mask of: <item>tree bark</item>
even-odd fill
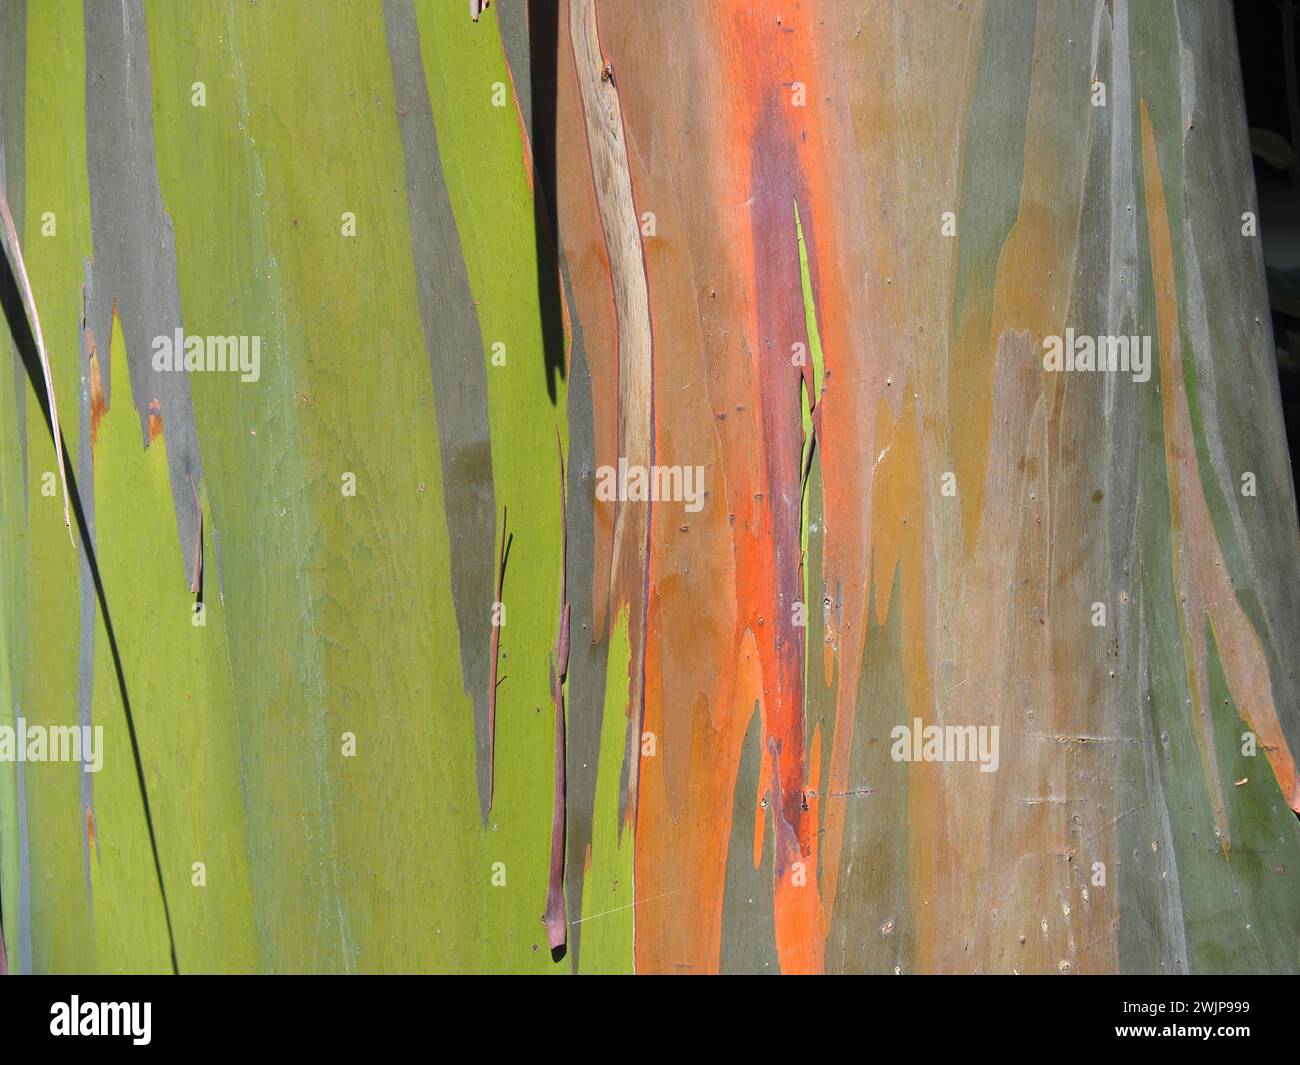
[[[1234,30],[1227,0],[744,3],[610,0],[268,4],[8,0],[0,6],[0,166],[50,354],[78,545],[67,545],[45,386],[12,271],[3,280],[13,371],[0,374],[0,727],[102,729],[102,765],[0,758],[0,925],[11,971],[1294,972],[1300,969],[1300,688],[1300,537],[1279,397]]]

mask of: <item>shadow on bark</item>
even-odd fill
[[[538,287],[544,362],[549,396],[553,405],[557,403],[557,379],[566,376],[565,348],[558,262],[558,221],[556,207],[556,112],[558,25],[558,5],[555,0],[528,0],[528,23],[532,129],[531,133],[535,188],[534,199],[534,218]]]

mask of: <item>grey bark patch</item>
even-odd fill
[[[528,0],[521,0],[515,3],[501,3],[497,9],[497,22],[508,66],[510,70],[524,125],[530,137],[534,136],[533,121],[533,95],[529,32],[527,13]]]
[[[1167,795],[1160,775],[1160,754],[1151,707],[1147,626],[1140,620],[1137,625],[1136,686],[1139,693],[1138,711],[1120,716],[1119,723],[1125,743],[1121,745],[1120,780],[1120,808],[1134,810],[1134,815],[1118,819],[1116,869],[1111,873],[1151,887],[1139,892],[1122,892],[1119,897],[1118,958],[1122,972],[1189,974],[1187,943],[1182,915],[1181,890],[1176,848],[1169,815]],[[1145,599],[1137,600],[1138,609],[1145,613]]]
[[[1107,84],[1109,107],[1093,109],[1080,199],[1080,235],[1066,320],[1084,332],[1126,337],[1142,333],[1138,216],[1131,208],[1137,195],[1132,144],[1137,105],[1132,88],[1127,1],[1118,0],[1113,14],[1099,9],[1093,22],[1093,67]],[[1143,704],[1144,640],[1137,607],[1114,610],[1111,621],[1116,638],[1105,659],[1112,680],[1101,689],[1098,733],[1121,738],[1113,765],[1103,775],[1104,788],[1114,787],[1113,807],[1117,855],[1128,855],[1133,828],[1142,839],[1154,838],[1153,810],[1165,802],[1138,745],[1141,723],[1132,708]],[[1138,563],[1139,484],[1143,445],[1078,456],[1076,469],[1081,491],[1098,484],[1105,502],[1105,519],[1090,532],[1091,550],[1083,556],[1090,587],[1133,592]],[[1097,381],[1072,381],[1062,400],[1062,420],[1075,425],[1091,411],[1100,411],[1103,439],[1142,441],[1140,387],[1121,375],[1106,373]],[[1158,919],[1147,921],[1147,898],[1120,892],[1113,907],[1120,916],[1116,950],[1121,970],[1160,971],[1157,960],[1166,951],[1172,931]],[[1098,805],[1080,811],[1083,848],[1076,859],[1076,885],[1096,893],[1099,887],[1091,884],[1093,862],[1109,855],[1096,844],[1110,826],[1096,823]],[[1066,494],[1053,507],[1051,521],[1064,523],[1075,510]],[[1145,873],[1158,880],[1159,871],[1153,865],[1141,867]]]
[[[568,502],[567,570],[571,611],[567,709],[567,842],[566,893],[573,913],[581,914],[587,849],[592,840],[607,668],[608,639],[599,644],[592,641],[595,630],[591,592],[595,563],[595,527],[593,478],[595,461],[594,418],[590,376],[581,324],[575,314],[571,320],[572,338],[568,401],[569,446],[566,495]],[[581,924],[571,925],[569,947],[575,972],[579,964]],[[561,262],[561,275],[567,291],[572,291],[566,265]]]
[[[486,824],[489,803],[488,720],[489,649],[491,641],[491,605],[494,599],[496,506],[494,497],[484,349],[452,206],[444,182],[414,13],[410,0],[384,0],[384,17],[404,154],[411,239],[422,328],[431,368],[442,465],[444,502],[451,552],[452,597],[459,627],[463,685],[473,700],[477,754],[476,770],[481,816]]]
[[[727,974],[780,974],[775,941],[773,835],[769,827],[764,830],[760,867],[755,868],[753,860],[754,822],[754,804],[758,791],[762,759],[761,742],[761,710],[755,706],[744,741],[735,787],[723,900],[720,972]]]
[[[197,521],[189,482],[201,483],[202,471],[188,373],[152,370],[152,340],[182,328],[174,232],[162,202],[156,164],[148,42],[142,0],[123,0],[121,6],[85,1],[87,155],[95,269],[94,293],[86,314],[98,346],[107,353],[114,305],[117,309],[126,343],[127,364],[140,422],[142,444],[148,441],[148,403],[155,398],[161,405],[183,577],[188,585],[193,568]],[[100,357],[106,404],[112,404],[111,358]]]

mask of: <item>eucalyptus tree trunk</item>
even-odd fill
[[[0,6],[1,170],[50,360],[76,546],[65,533],[50,399],[11,246],[3,293],[13,369],[0,375],[0,922],[11,971],[1180,972],[1300,970],[1299,698],[1300,540],[1279,399],[1233,24],[1226,1],[712,2],[635,0],[302,2],[5,0]]]

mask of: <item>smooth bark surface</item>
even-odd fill
[[[1232,14],[1225,0],[679,2],[675,0],[500,0],[472,18],[466,2],[0,2],[1,169],[45,330],[79,548],[67,544],[43,380],[13,276],[3,278],[13,371],[0,372],[0,727],[102,726],[103,766],[0,759],[0,922],[11,971],[1267,972],[1300,970],[1300,687],[1300,537],[1278,393]],[[160,339],[258,338],[258,371],[157,369]],[[1044,365],[1083,339],[1151,353],[1127,372]],[[670,497],[637,499],[619,463]]]

